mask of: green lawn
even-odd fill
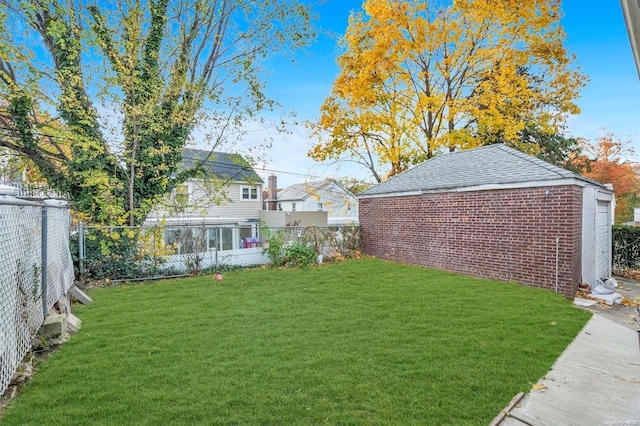
[[[209,276],[92,290],[94,304],[74,310],[83,322],[82,330],[40,366],[39,372],[5,411],[2,425],[61,425],[190,424],[253,425],[324,424],[488,424],[518,391],[526,391],[545,373],[591,315],[552,292],[371,259],[361,259],[302,270],[251,270],[227,273],[219,284]]]

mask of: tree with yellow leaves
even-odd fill
[[[562,128],[567,115],[580,112],[574,101],[587,78],[571,67],[574,59],[563,46],[564,34],[559,22],[561,14],[559,0],[457,0],[447,7],[432,0],[365,0],[362,11],[351,16],[343,44],[345,51],[339,58],[340,73],[334,82],[332,93],[323,103],[320,120],[310,124],[318,141],[308,154],[316,160],[350,160],[366,165],[376,180],[380,181],[441,152],[476,147],[488,143],[503,142],[535,154],[542,148],[522,135],[528,129],[536,129],[536,134],[557,134]]]

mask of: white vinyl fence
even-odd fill
[[[39,203],[22,200],[8,195],[0,195],[0,396],[6,390],[19,364],[30,349],[34,337],[42,324],[49,309],[73,286],[74,280],[73,266],[69,248],[69,238],[70,220],[69,209],[62,203],[52,200]]]

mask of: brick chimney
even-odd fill
[[[267,210],[271,210],[273,211],[277,210],[277,177],[274,175],[270,175],[268,178],[268,188],[269,192],[267,206]]]

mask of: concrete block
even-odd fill
[[[82,326],[82,321],[76,316],[71,313],[67,315],[67,331],[72,334],[74,334],[80,331],[80,327]]]
[[[89,296],[76,286],[73,286],[70,290],[70,294],[74,297],[81,303],[85,305],[91,304],[93,302],[91,298]]]
[[[45,320],[39,331],[39,333],[48,338],[57,337],[63,337],[66,333],[67,324],[66,315],[62,314],[57,314],[53,315],[49,315]]]
[[[66,321],[67,319],[67,325],[66,329],[69,333],[73,334],[77,333],[80,329],[81,327],[82,321],[74,315],[70,313],[67,316]]]

